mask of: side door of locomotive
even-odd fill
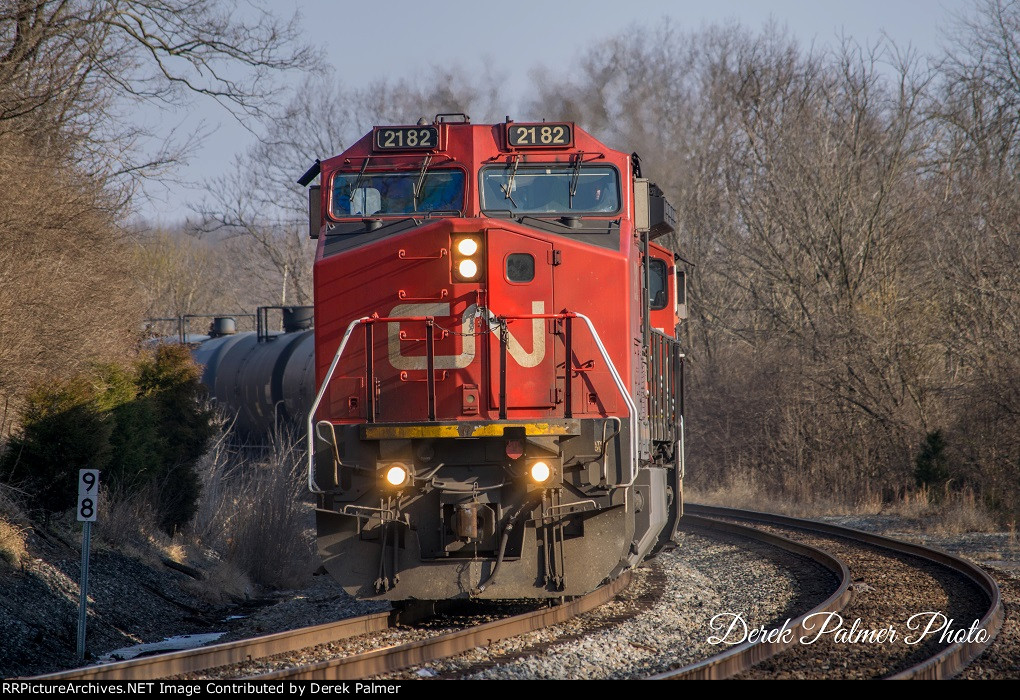
[[[511,316],[553,313],[553,245],[549,242],[500,228],[487,230],[488,307],[494,316]],[[522,319],[510,321],[507,326],[509,333],[505,367],[506,409],[548,409],[556,404],[556,351],[555,336],[548,333],[551,323],[549,319]],[[499,329],[495,326],[489,336],[489,405],[492,410],[500,409],[501,366]]]

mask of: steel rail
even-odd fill
[[[304,680],[341,680],[360,679],[459,654],[478,646],[483,646],[499,640],[548,627],[589,611],[609,601],[627,587],[632,577],[631,571],[626,571],[613,581],[580,598],[548,608],[474,626],[426,639],[346,657],[329,660],[296,668],[249,677],[250,680],[266,681],[283,679]]]
[[[704,530],[719,531],[766,543],[791,553],[809,558],[832,572],[838,581],[837,589],[826,599],[806,613],[790,621],[788,628],[793,634],[779,636],[775,641],[746,642],[733,646],[718,654],[698,662],[648,677],[653,680],[716,680],[729,678],[749,669],[754,665],[771,657],[797,644],[797,640],[808,631],[805,627],[805,621],[812,615],[825,612],[839,612],[852,600],[851,584],[852,580],[848,569],[843,562],[826,551],[796,542],[783,537],[752,528],[693,514],[686,509],[682,521],[685,526],[693,526]]]
[[[846,538],[903,554],[907,554],[939,564],[968,578],[988,599],[989,606],[978,625],[988,633],[984,641],[971,640],[953,643],[931,657],[888,677],[895,680],[916,679],[930,680],[950,678],[957,674],[986,649],[997,635],[1003,623],[1005,614],[998,585],[990,575],[977,565],[944,551],[850,528],[817,521],[767,513],[696,504],[685,504],[686,511],[707,516],[753,521]]]
[[[146,680],[199,672],[213,668],[298,650],[329,642],[388,629],[395,624],[395,612],[381,612],[320,625],[243,640],[100,665],[79,668],[57,673],[36,676],[31,680]]]

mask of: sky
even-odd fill
[[[495,2],[480,0],[387,0],[371,3],[330,0],[266,0],[264,4],[284,17],[299,11],[304,39],[315,48],[318,62],[334,66],[347,87],[362,87],[388,77],[410,77],[432,65],[461,65],[469,75],[481,75],[486,67],[506,78],[502,93],[507,95],[507,115],[528,91],[530,71],[542,65],[552,73],[568,72],[588,46],[621,32],[655,26],[666,16],[680,29],[694,29],[735,20],[754,31],[771,21],[784,27],[805,46],[834,44],[842,33],[866,46],[888,35],[899,47],[911,46],[923,53],[935,53],[942,43],[941,31],[972,4],[972,0],[618,0],[515,0]],[[184,115],[163,113],[147,118],[155,133],[177,126],[186,131],[201,124],[208,135],[188,164],[177,172],[180,183],[148,183],[149,201],[141,205],[141,215],[151,222],[172,223],[190,215],[188,205],[201,199],[202,182],[228,170],[234,157],[251,146],[255,137],[215,103],[197,99]]]

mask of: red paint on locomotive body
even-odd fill
[[[321,225],[314,269],[316,380],[324,392],[314,416],[315,465],[309,479],[319,498],[320,549],[328,568],[354,595],[385,598],[538,597],[580,593],[639,560],[672,537],[679,511],[682,472],[681,361],[675,338],[677,281],[672,253],[649,242],[649,229],[636,227],[637,208],[648,209],[648,188],[638,202],[633,157],[610,148],[570,123],[474,125],[439,121],[430,125],[376,128],[342,154],[321,162]],[[383,474],[395,468],[407,480],[385,484]],[[648,326],[662,331],[652,354]],[[330,374],[341,339],[351,336]],[[578,561],[568,582],[564,572],[568,560]],[[648,309],[648,289],[657,296]]]
[[[347,324],[360,317],[435,316],[436,419],[498,419],[498,332],[486,333],[482,318],[464,319],[482,306],[494,317],[575,311],[592,318],[621,376],[633,378],[631,346],[639,331],[640,280],[636,276],[639,251],[634,238],[631,191],[623,186],[620,212],[585,217],[621,223],[612,248],[571,240],[569,236],[539,231],[506,218],[488,216],[480,209],[479,168],[504,165],[509,157],[522,156],[525,165],[555,163],[569,166],[581,151],[593,164],[615,167],[623,184],[632,179],[630,155],[609,149],[578,128],[573,149],[519,151],[505,147],[503,125],[439,124],[445,149],[433,152],[430,173],[454,168],[466,173],[463,217],[437,216],[405,232],[381,237],[337,254],[325,255],[327,236],[320,236],[315,266],[316,377],[321,384]],[[552,320],[515,320],[508,323],[512,346],[507,360],[507,418],[541,418],[564,415],[564,347]],[[391,423],[426,420],[425,322],[405,322],[375,329],[373,350],[377,383],[377,420]],[[574,365],[587,370],[574,375],[573,414],[606,415],[605,408],[618,406],[617,390],[589,334],[578,328],[574,334]],[[365,419],[364,348],[358,345],[345,354],[318,418],[340,422],[358,422]],[[370,133],[342,154],[322,163],[322,211],[330,211],[332,174],[339,170],[358,171],[369,157],[368,174],[376,170],[418,172],[425,154],[408,151],[379,159]],[[483,275],[478,283],[456,281],[452,273],[451,241],[459,234],[480,235],[485,253]],[[509,255],[530,255],[534,262],[534,279],[515,283],[505,275]],[[463,386],[479,387],[479,410],[465,415],[461,395]],[[407,214],[378,215],[381,223],[408,218]]]

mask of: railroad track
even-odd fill
[[[444,634],[432,638],[368,652],[351,657],[333,659],[256,676],[254,680],[336,680],[359,679],[404,668],[408,666],[462,653],[475,647],[487,645],[499,640],[550,626],[587,612],[611,600],[629,585],[632,575],[629,570],[613,581],[586,595],[569,602]]]
[[[698,658],[697,646],[705,656],[712,647],[703,640],[710,633],[706,614],[699,623],[695,607],[704,612],[702,590],[679,572],[698,572],[698,564],[684,556],[693,533],[677,551],[655,560],[650,570],[639,571],[639,586],[663,588],[652,595],[644,594],[610,614],[601,610],[562,625],[446,660],[440,664],[422,665],[372,680],[396,680],[414,678],[417,672],[442,679],[475,678],[647,678],[654,669],[669,669],[677,657]],[[767,562],[772,575],[784,570],[786,578],[812,582],[786,602],[777,600],[763,607],[793,614],[792,629],[797,631],[801,620],[820,611],[838,611],[851,600],[849,572],[842,562],[823,551],[751,527],[694,516],[684,516],[684,530],[690,533],[697,531],[698,543],[694,546],[703,567],[707,556],[727,565],[703,569],[719,589],[728,589],[733,585],[758,587],[752,580],[735,584],[728,572],[735,560],[755,567]],[[718,678],[731,676],[791,646],[781,639],[726,648],[725,652],[682,669],[680,676],[691,678]],[[689,608],[685,626],[678,636],[672,609]],[[756,614],[763,623],[772,620],[772,613],[758,610]],[[627,591],[628,599],[638,592]],[[693,639],[701,634],[700,644]]]
[[[827,595],[817,595],[814,602],[792,610],[812,609],[790,618],[784,627],[776,623],[775,629],[786,629],[789,633],[757,643],[745,642],[678,669],[652,674],[634,673],[633,668],[614,671],[604,677],[644,677],[662,679],[730,678],[765,665],[767,670],[751,672],[762,678],[782,675],[790,654],[803,650],[801,636],[809,639],[818,632],[817,620],[827,613],[841,614],[849,620],[858,613],[852,593],[856,588],[860,599],[884,595],[879,578],[896,579],[897,571],[884,572],[889,563],[881,558],[877,563],[881,570],[862,568],[862,554],[834,556],[822,550],[833,547],[831,540],[793,542],[801,535],[786,533],[785,539],[752,526],[708,517],[695,507],[684,517],[684,529],[718,538],[721,534],[755,541],[805,557],[831,571],[835,583]],[[828,532],[860,541],[855,547],[884,549],[892,559],[925,560],[924,566],[944,570],[939,576],[966,578],[970,598],[983,597],[987,605],[979,615],[991,641],[1001,615],[994,582],[972,564],[927,548],[883,538],[834,527]],[[489,649],[472,653],[473,661],[442,664],[436,674],[441,678],[477,677],[526,678],[529,671],[547,672],[544,663],[532,663],[528,656],[562,657],[576,654],[573,646],[592,648],[592,644],[575,644],[576,633],[566,633],[566,645],[560,637],[509,647],[506,651]],[[886,674],[871,654],[856,658],[864,675],[897,678],[939,678],[952,676],[986,645],[952,644],[923,644],[909,654],[893,655],[883,662],[892,669]],[[812,647],[815,671],[807,677],[837,676],[840,657],[829,648]],[[732,519],[739,515],[758,518],[778,527],[780,523],[805,527],[814,523],[760,514],[721,510],[711,514]],[[663,643],[650,639],[643,646],[658,657],[648,663],[653,666],[661,660]],[[561,670],[537,677],[560,677],[559,672],[579,677],[571,671]],[[706,625],[699,631],[706,636],[714,634]],[[408,678],[414,675],[406,672],[389,678]],[[633,637],[621,632],[617,637]]]
[[[320,625],[243,640],[117,662],[79,668],[57,673],[35,676],[39,680],[78,680],[83,681],[164,679],[187,674],[199,673],[210,669],[295,651],[360,635],[382,632],[392,628],[398,623],[394,612],[381,612]]]
[[[617,596],[631,580],[628,574],[588,595],[567,603],[409,641],[396,642],[382,648],[309,663],[282,661],[283,668],[258,675],[253,660],[293,653],[316,646],[394,630],[397,620],[395,613],[378,613],[328,624],[241,641],[47,675],[42,679],[123,680],[205,676],[211,669],[218,668],[220,677],[247,677],[258,680],[301,679],[332,680],[362,679],[457,655],[477,647],[488,647],[499,640],[546,628],[592,610]],[[758,667],[754,672],[769,678],[783,673],[784,664],[793,663],[783,659],[796,652],[805,652],[797,640],[813,631],[805,624],[819,613],[853,614],[851,570],[861,588],[860,557],[833,556],[820,547],[832,548],[833,538],[862,540],[869,548],[885,550],[897,557],[924,559],[931,566],[946,567],[983,593],[988,602],[979,626],[989,634],[985,643],[963,642],[926,648],[924,658],[900,666],[888,676],[900,678],[940,678],[953,676],[981,651],[994,636],[1002,622],[1002,608],[995,583],[981,569],[958,558],[923,547],[826,524],[745,511],[691,506],[684,518],[685,528],[749,539],[807,559],[830,572],[835,583],[827,598],[785,625],[792,633],[754,643],[748,642],[732,646],[721,653],[681,668],[645,677],[660,678],[728,678]],[[762,530],[761,526],[809,534],[808,541],[798,541]],[[755,521],[755,527],[736,523],[732,520]]]
[[[613,598],[629,584],[632,576],[629,571],[587,595],[568,602],[407,642],[346,656],[257,675],[245,676],[256,680],[301,679],[343,680],[361,678],[460,653],[471,648],[552,625],[589,611]],[[144,680],[197,675],[216,668],[229,667],[279,655],[291,653],[364,635],[382,633],[395,628],[400,621],[396,612],[383,612],[296,630],[227,643],[37,676],[36,680]]]
[[[839,661],[838,653],[863,650],[891,652],[895,646],[879,642],[852,647],[853,641],[841,646],[835,642],[809,647],[796,642],[798,634],[787,648],[800,654],[774,659],[770,668],[757,670],[758,677],[776,677],[785,664],[795,664],[800,668],[822,663],[821,675],[796,672],[795,677],[846,675],[853,677],[862,670],[881,670],[886,663],[888,672],[877,675],[893,679],[938,679],[953,677],[990,644],[1002,625],[1004,614],[998,587],[994,580],[979,567],[958,557],[930,548],[848,528],[813,521],[757,512],[689,504],[685,519],[711,517],[709,527],[718,527],[719,519],[750,521],[762,526],[801,533],[800,539],[811,546],[823,545],[839,550],[839,556],[852,560],[850,567],[859,581],[869,579],[876,583],[889,575],[872,567],[872,559],[877,555],[880,567],[888,567],[891,560],[898,560],[906,566],[923,568],[926,577],[938,576],[939,585],[946,589],[969,586],[971,596],[983,597],[983,603],[975,609],[972,599],[966,604],[949,601],[958,610],[978,610],[977,622],[964,633],[959,627],[943,641],[928,640],[906,655],[901,649],[882,658],[849,654],[849,660]],[[655,676],[659,678],[732,677],[758,663],[752,646],[741,650],[733,649],[698,664]],[[912,611],[922,616],[918,624],[935,622],[929,607]],[[920,642],[921,629],[905,627],[900,630],[904,637],[912,636]],[[872,611],[866,604],[859,609],[849,608],[848,614],[866,614]],[[868,547],[870,555],[850,551],[854,547]],[[877,589],[862,581],[858,587],[874,593]],[[849,663],[876,664],[862,668],[849,668]],[[817,625],[806,638],[820,637]],[[843,663],[844,673],[832,668]],[[936,568],[951,574],[936,574]],[[953,577],[961,580],[948,582]]]
[[[685,527],[694,527],[711,532],[722,532],[772,545],[782,550],[807,557],[829,570],[836,576],[837,586],[830,596],[806,612],[791,620],[786,627],[791,633],[778,635],[758,641],[746,641],[730,646],[725,650],[702,661],[649,677],[658,680],[669,680],[721,679],[730,678],[783,651],[792,647],[802,635],[809,633],[808,622],[813,616],[828,612],[839,613],[852,599],[850,572],[844,562],[821,549],[805,545],[783,537],[749,527],[696,514],[687,510],[683,518]]]
[[[394,613],[378,613],[324,625],[224,644],[72,670],[40,677],[48,679],[107,680],[144,680],[160,678],[216,677],[229,678],[245,677],[262,680],[297,679],[343,679],[364,678],[455,655],[480,646],[487,647],[498,640],[546,628],[595,609],[624,590],[632,577],[629,573],[593,593],[568,603],[403,643],[384,643],[388,646],[361,653],[345,654],[329,660],[303,664],[293,661],[295,657],[312,655],[303,651],[315,646],[333,644],[363,635],[375,637],[394,630],[397,621]],[[638,605],[605,614],[602,625],[609,628],[636,613],[634,609],[661,593],[654,576],[645,576],[647,588],[652,589],[644,601],[629,601]],[[288,660],[273,663],[286,668],[259,675],[258,669],[267,666],[271,657],[284,655]],[[780,538],[751,530],[755,539],[779,542]],[[790,543],[788,550],[798,553],[806,551],[803,546]],[[822,560],[831,571],[838,572],[838,563]],[[733,531],[739,526],[720,525]]]

